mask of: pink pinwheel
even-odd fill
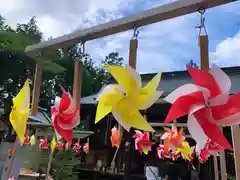
[[[48,144],[45,136],[43,139],[40,139],[39,148],[41,149],[48,150]]]
[[[219,152],[224,151],[225,148],[224,148],[216,143],[210,140],[209,139],[205,146],[202,150],[200,150],[197,148],[196,147],[196,152],[200,162],[206,162],[211,155],[215,156],[219,156]]]
[[[87,154],[89,151],[89,144],[87,143],[85,143],[83,147],[83,151]]]
[[[79,153],[80,151],[81,146],[80,146],[79,142],[78,142],[74,144],[73,149],[74,152]]]
[[[56,96],[55,100],[55,104],[51,109],[53,124],[54,127],[59,135],[63,137],[65,140],[71,144],[72,144],[72,130],[78,125],[80,121],[79,112],[79,107],[76,107],[73,100],[72,99],[70,94],[66,92],[62,86],[60,86],[62,91],[62,98]]]
[[[14,175],[13,177],[11,177],[7,180],[15,180]]]
[[[136,150],[137,150],[141,153],[143,153],[147,155],[149,150],[150,152],[151,150],[151,148],[153,144],[154,143],[150,142],[149,137],[149,132],[146,132],[142,133],[141,131],[137,130],[135,130],[136,134],[131,137],[135,139],[135,146]]]
[[[190,67],[187,68],[195,84],[187,84],[180,87],[167,96],[165,100],[173,104],[165,120],[165,123],[168,123],[184,115],[188,114],[188,120],[187,125],[190,133],[197,143],[200,149],[203,149],[209,138],[210,139],[225,148],[232,150],[232,148],[223,134],[221,130],[220,125],[234,125],[240,123],[240,93],[230,96],[229,95],[231,84],[229,77],[219,68],[217,66],[213,65],[212,69],[208,73],[208,71]]]

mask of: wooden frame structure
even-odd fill
[[[158,22],[177,17],[198,11],[203,8],[203,9],[207,9],[239,0],[176,0],[176,1],[166,4],[160,6],[152,9],[146,10],[140,13],[122,18],[109,22],[92,27],[81,31],[76,32],[33,45],[26,47],[25,52],[29,57],[36,58],[40,54],[42,54],[49,49],[57,49],[79,43],[85,43],[85,42],[121,32]],[[234,151],[235,161],[236,175],[236,179],[240,179],[240,140],[236,138],[240,135],[240,130],[239,126],[233,126],[232,129],[232,135]],[[41,69],[39,64],[36,67],[35,81],[33,94],[33,98],[32,109],[34,115],[37,111],[36,108],[38,104],[39,98],[39,91],[41,76]],[[82,64],[80,62],[76,62],[75,66],[74,83],[74,88],[73,93],[75,97],[80,97],[81,85]],[[208,41],[207,37],[200,39],[201,68],[208,69],[209,64],[208,55]],[[221,161],[221,167],[225,168],[224,165]],[[131,63],[135,66],[136,62],[128,62]],[[224,158],[221,154],[221,159]]]

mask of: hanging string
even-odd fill
[[[137,39],[138,38],[139,32],[138,28],[134,28],[134,32],[132,38],[130,39]]]
[[[206,35],[208,35],[207,32],[205,25],[205,16],[204,15],[206,10],[204,9],[206,8],[202,8],[197,11],[200,13],[200,24],[201,25],[197,26],[194,27],[199,29],[199,36],[203,33]]]

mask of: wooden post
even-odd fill
[[[199,40],[198,44],[199,42],[200,54],[200,68],[204,70],[209,70],[209,56],[208,39],[208,35],[201,35],[199,36]],[[213,156],[214,173],[214,180],[219,180],[218,171],[218,164],[217,157],[215,156]],[[200,168],[201,170],[201,165]]]
[[[225,151],[221,151],[223,152],[220,152],[220,161],[221,175],[221,179],[223,180],[227,180],[226,164],[225,153]]]
[[[40,93],[41,79],[42,69],[39,64],[36,64],[35,72],[35,76],[34,85],[32,99],[32,111],[31,113],[33,116],[37,114],[38,110],[39,99]]]
[[[240,133],[240,129],[239,125],[234,125],[236,126],[231,126],[232,136],[233,148],[234,154],[235,168],[236,176],[236,180],[239,180],[240,176],[240,139],[239,137]]]
[[[132,68],[136,69],[137,54],[138,40],[136,39],[131,39],[130,41],[129,58],[129,66],[133,67]],[[132,152],[133,142],[131,141],[129,145],[129,149],[128,149],[129,151],[127,152],[128,156],[127,154],[128,159],[127,157],[127,162],[125,163],[124,174],[124,178],[122,179],[127,180],[131,179],[130,178],[131,164],[131,156]]]
[[[210,69],[209,68],[209,56],[208,41],[208,36],[206,35],[202,35],[200,36],[199,37],[200,56],[200,68],[206,70]]]
[[[138,40],[136,39],[132,39],[131,41],[130,39],[130,43],[129,58],[129,66],[130,66],[135,69],[136,69],[136,64],[137,54]]]
[[[73,100],[75,101],[75,105],[78,106],[80,103],[81,94],[82,84],[83,67],[83,65],[80,59],[76,59],[75,62],[74,73],[74,77],[73,94]]]

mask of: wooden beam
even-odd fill
[[[211,8],[238,0],[177,0],[167,4],[162,5],[158,7],[143,11],[143,12],[125,17],[112,21],[105,23],[83,30],[75,32],[70,34],[55,38],[51,40],[43,42],[33,45],[27,47],[25,51],[31,57],[35,58],[36,53],[48,48],[52,48],[56,49],[66,47],[75,44],[79,43],[81,41],[87,41],[104,37],[110,35],[136,28],[148,25],[154,23],[184,15],[198,11],[201,8]]]
[[[173,123],[167,123],[169,124],[161,123],[150,123],[152,122],[148,123],[153,127],[163,127],[172,126]],[[177,123],[176,126],[179,127],[187,127],[187,123]]]

